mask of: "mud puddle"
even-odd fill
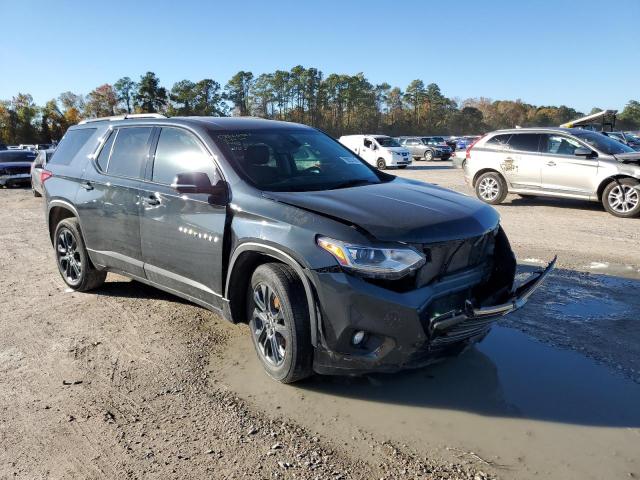
[[[374,375],[352,378],[315,376],[309,381],[293,386],[280,385],[267,378],[257,361],[246,327],[238,327],[244,335],[234,335],[225,358],[212,358],[212,366],[222,373],[222,382],[247,400],[268,413],[290,417],[338,444],[343,444],[362,457],[370,456],[368,439],[396,442],[421,455],[449,458],[475,454],[490,463],[502,478],[629,478],[631,474],[640,476],[640,386],[579,353],[547,346],[514,329],[496,326],[485,341],[458,357],[428,368],[391,375]]]

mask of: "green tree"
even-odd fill
[[[114,115],[116,107],[118,102],[116,93],[113,87],[109,84],[104,84],[91,91],[87,96],[84,112],[86,117],[93,118],[104,117]]]
[[[245,116],[249,115],[251,102],[250,97],[250,93],[253,81],[253,74],[250,72],[240,71],[233,76],[225,86],[225,98],[231,102],[232,102],[237,113],[241,116]]]
[[[640,102],[635,100],[630,100],[627,104],[624,109],[619,116],[619,126],[623,128],[630,129],[640,129]]]
[[[120,104],[120,108],[126,113],[133,113],[134,96],[137,86],[137,85],[130,77],[126,76],[121,78],[115,82],[114,87],[116,93],[117,99]]]
[[[423,80],[415,79],[407,87],[405,91],[405,100],[413,112],[413,120],[417,126],[420,122],[421,110],[426,98],[426,92]]]
[[[163,112],[167,106],[168,96],[165,88],[160,86],[160,82],[155,73],[149,71],[142,75],[136,92],[134,96],[136,111],[140,113],[152,113]]]

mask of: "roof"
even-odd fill
[[[509,133],[528,133],[553,132],[557,133],[560,132],[570,134],[574,134],[582,132],[585,132],[585,130],[580,128],[573,128],[551,127],[526,127],[522,128],[503,129],[490,132],[491,134],[502,133],[504,134]]]

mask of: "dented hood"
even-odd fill
[[[629,152],[631,153],[626,153],[616,154],[614,155],[617,160],[626,163],[640,163],[640,152]]]
[[[331,190],[304,192],[266,192],[264,195],[274,200],[292,205],[360,227],[381,241],[397,241],[411,243],[430,243],[471,237],[483,234],[495,228],[499,222],[499,215],[492,207],[470,197],[430,184],[397,178],[392,181],[378,184]]]

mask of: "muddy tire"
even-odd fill
[[[377,168],[381,170],[384,170],[386,167],[386,163],[384,159],[383,158],[379,158],[376,163]]]
[[[478,198],[486,203],[494,205],[499,204],[506,198],[508,191],[506,183],[501,175],[496,172],[489,172],[482,175],[477,179],[475,187],[476,194]]]
[[[88,291],[97,288],[103,284],[106,278],[107,272],[98,270],[94,267],[89,258],[79,226],[77,218],[66,218],[59,222],[55,229],[54,238],[54,247],[58,269],[65,283],[72,289],[78,291]]]
[[[310,322],[305,291],[301,281],[292,269],[286,265],[278,263],[261,264],[254,272],[247,293],[246,309],[251,336],[258,357],[268,375],[281,383],[292,383],[303,379],[312,375],[313,348],[311,344]]]
[[[606,211],[615,216],[622,218],[631,218],[640,216],[640,181],[630,178],[622,178],[609,183],[605,188],[602,195],[602,202]]]

